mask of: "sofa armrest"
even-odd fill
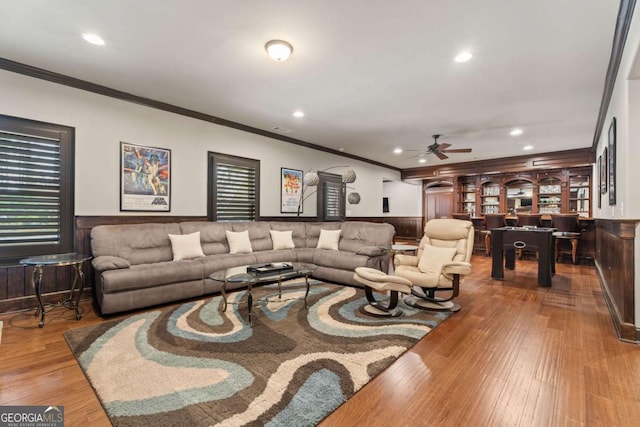
[[[463,275],[467,275],[471,273],[471,264],[467,262],[463,262],[454,262],[443,264],[442,269],[442,273],[449,276],[454,274]]]
[[[365,246],[360,248],[359,248],[356,253],[356,254],[361,255],[371,256],[371,257],[384,255],[387,251],[385,248],[378,246]]]
[[[102,255],[97,257],[92,260],[92,264],[95,270],[100,272],[108,270],[121,269],[130,268],[130,262],[125,259],[113,256]]]
[[[394,258],[394,266],[406,265],[409,266],[417,266],[419,261],[418,257],[414,255],[398,254],[396,254]]]

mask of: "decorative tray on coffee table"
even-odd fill
[[[265,275],[277,273],[281,273],[293,270],[293,266],[291,263],[281,262],[276,262],[272,263],[268,263],[252,265],[248,266],[246,272],[252,274],[261,275]]]

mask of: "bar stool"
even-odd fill
[[[505,219],[507,214],[501,213],[496,214],[484,214],[485,225],[485,229],[480,232],[484,236],[485,252],[486,256],[490,256],[491,242],[491,229],[496,228],[504,227],[506,224]]]
[[[561,242],[565,242],[569,241],[571,245],[571,249],[570,254],[574,265],[577,261],[577,251],[578,245],[581,235],[579,221],[578,222],[579,215],[577,214],[552,214],[552,226],[558,230],[552,234],[556,237],[555,251],[556,261],[557,261],[562,253],[570,253],[561,249]]]
[[[452,213],[452,218],[461,220],[465,220],[470,221],[471,219],[471,214],[469,213]]]

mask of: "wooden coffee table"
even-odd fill
[[[282,281],[295,278],[304,277],[306,284],[306,290],[304,300],[305,308],[308,308],[307,299],[310,288],[308,277],[318,267],[314,264],[293,262],[291,270],[262,274],[258,274],[247,270],[250,265],[229,268],[215,272],[209,276],[212,280],[217,281],[222,283],[221,294],[224,302],[222,312],[226,311],[227,307],[226,287],[228,283],[243,284],[247,286],[247,299],[249,324],[252,324],[252,310],[253,302],[252,289],[254,285],[278,282],[278,296],[281,300],[281,291]]]

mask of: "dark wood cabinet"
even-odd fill
[[[459,177],[455,180],[456,184],[457,204],[455,208],[456,212],[467,212],[475,216],[482,216],[489,213],[505,213],[512,216],[522,213],[527,213],[549,215],[556,213],[577,213],[582,217],[591,217],[592,209],[591,168],[580,167],[538,172],[529,172]]]

